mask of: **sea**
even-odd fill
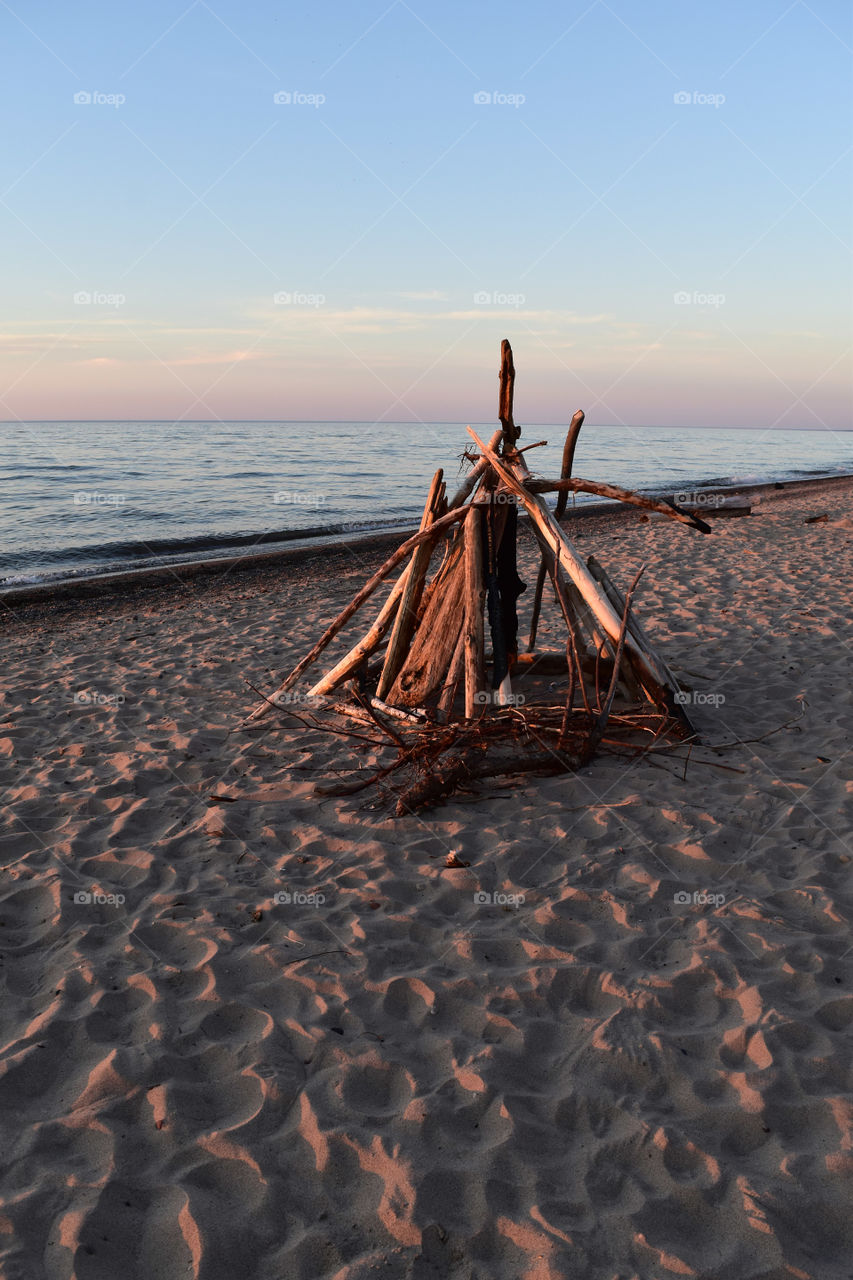
[[[236,557],[286,544],[316,543],[417,524],[432,475],[440,466],[451,494],[469,469],[464,450],[476,448],[462,423],[100,421],[32,422],[0,422],[0,589],[216,557]],[[583,424],[572,473],[586,479],[607,481],[651,494],[707,494],[729,485],[853,474],[853,431],[733,429]],[[524,425],[519,447],[548,441],[525,456],[534,475],[558,478],[566,426]],[[473,425],[486,440],[496,424]]]

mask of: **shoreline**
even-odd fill
[[[89,576],[0,588],[0,603],[8,607],[57,604],[77,600],[101,600],[114,596],[124,596],[147,590],[178,588],[195,579],[213,576],[254,575],[262,570],[304,566],[318,560],[331,563],[351,547],[354,554],[391,552],[417,528],[416,524],[403,522],[389,529],[359,534],[350,539],[335,534],[302,540],[295,538],[284,547],[239,555],[223,556],[93,574]],[[726,498],[749,497],[762,501],[785,495],[830,491],[852,484],[853,473],[836,476],[688,489],[673,490],[656,495],[672,500],[676,493],[714,493]],[[615,517],[624,520],[639,519],[640,510],[614,501],[586,503],[566,510],[562,523],[572,525]]]

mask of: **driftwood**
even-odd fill
[[[502,425],[503,447],[504,452],[513,448],[521,432],[515,425],[513,417],[513,407],[515,372],[512,350],[509,342],[505,338],[501,346],[501,361],[499,407],[499,418]]]
[[[585,750],[573,755],[555,748],[533,748],[522,754],[518,752],[487,753],[480,748],[446,757],[435,768],[412,785],[400,795],[396,807],[396,816],[402,817],[448,796],[462,785],[502,774],[520,774],[530,772],[555,772],[555,765],[561,770],[575,772],[588,762],[593,752]]]
[[[362,588],[328,628],[309,653],[302,659],[281,684],[272,697],[257,705],[247,718],[247,723],[261,718],[269,709],[269,705],[284,693],[290,690],[309,665],[314,661],[379,585],[408,554],[422,542],[432,537],[438,530],[445,531],[465,515],[465,510],[455,510],[447,513],[426,530],[418,532],[401,545]]]
[[[572,417],[564,446],[561,467],[561,479],[570,478],[578,437],[585,418],[584,410],[577,410]],[[544,585],[547,572],[547,564],[544,555],[540,563],[534,595],[528,642],[528,652],[532,652],[535,646]],[[564,515],[568,498],[568,491],[564,491],[559,494],[555,510],[555,519],[560,520]]]
[[[711,533],[710,527],[696,515],[666,500],[652,498],[614,485],[577,478],[570,478],[558,481],[531,479],[525,482],[524,488],[530,493],[538,495],[549,492],[584,492],[611,499],[660,513],[704,533]]]
[[[481,515],[479,507],[472,506],[464,523],[465,574],[464,666],[465,674],[465,719],[473,719],[482,706],[482,696],[485,686],[484,661],[484,618],[483,613],[485,594],[482,551]]]
[[[481,457],[460,485],[455,495],[448,505],[449,510],[456,510],[465,503],[489,468],[488,460]],[[499,430],[492,435],[489,443],[491,448],[497,449],[501,441],[503,431]]]
[[[481,453],[448,507],[442,472],[435,473],[418,532],[405,540],[344,608],[270,698],[263,694],[249,721],[274,710],[313,729],[325,729],[363,752],[365,743],[394,755],[316,790],[323,795],[354,795],[374,784],[402,816],[489,777],[578,770],[600,749],[631,756],[686,735],[677,682],[650,642],[631,607],[639,573],[624,599],[594,556],[585,563],[559,524],[570,492],[589,492],[652,510],[704,532],[709,528],[692,511],[612,485],[572,478],[573,457],[584,413],[575,413],[565,443],[560,481],[536,480],[528,470],[513,413],[515,371],[511,346],[501,343],[500,428],[486,445],[468,428]],[[523,586],[516,569],[518,502],[526,509],[542,556],[528,647],[534,646],[545,574],[549,573],[565,627],[565,653],[517,654],[517,599]],[[393,570],[400,574],[367,633],[309,691],[323,702],[317,714],[281,699]],[[321,696],[345,683],[345,700],[331,707]],[[491,625],[491,655],[485,653],[485,612]],[[554,514],[542,495],[550,490],[559,494]],[[556,702],[549,672],[565,682]],[[486,693],[488,662],[493,695]],[[386,652],[371,660],[384,641]],[[346,718],[329,724],[328,715]],[[349,716],[362,723],[346,726]]]
[[[433,541],[425,540],[414,551],[400,601],[376,692],[377,697],[384,700],[392,686],[404,661],[416,626],[418,609],[423,591],[430,559],[435,545]],[[423,531],[432,524],[436,515],[442,487],[442,472],[439,468],[434,476],[425,507],[420,527]]]
[[[520,497],[527,510],[541,544],[549,548],[569,575],[605,632],[614,642],[618,642],[621,628],[621,621],[609,601],[606,594],[590,573],[545,505],[543,499],[528,492],[522,480],[468,427],[469,432],[509,490]],[[655,655],[642,651],[629,636],[625,651],[642,686],[654,701],[667,708],[675,715],[681,716],[681,708],[674,700],[674,694],[679,690],[670,688],[668,676]],[[516,466],[523,467],[523,461]]]
[[[571,477],[575,451],[580,432],[585,419],[585,414],[583,410],[577,410],[572,417],[564,446],[561,467],[561,479],[567,479]],[[559,494],[555,509],[555,515],[558,520],[562,518],[565,513],[568,499],[568,489]]]
[[[454,560],[453,568],[448,574],[443,592],[433,595],[410,647],[408,655],[388,696],[390,702],[403,706],[422,705],[441,684],[453,654],[462,625],[465,594],[465,566],[463,554],[459,554]]]
[[[439,723],[445,723],[455,700],[457,687],[465,669],[465,629],[463,628],[458,638],[456,646],[438,702],[437,717]]]

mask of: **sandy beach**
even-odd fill
[[[200,576],[171,573],[146,586],[69,598],[6,597],[2,612],[0,964],[2,968],[0,1274],[9,1280],[560,1280],[783,1280],[848,1280],[853,1273],[853,1083],[849,1072],[853,1018],[853,799],[850,584],[853,579],[853,481],[757,494],[749,518],[715,519],[711,537],[628,512],[573,521],[579,550],[600,556],[622,588],[646,564],[635,606],[645,628],[690,695],[702,745],[634,762],[602,756],[580,773],[485,787],[419,816],[395,819],[363,797],[318,799],[313,787],[337,769],[378,759],[370,744],[347,744],[273,715],[258,733],[239,729],[258,688],[270,692],[385,556],[379,541]],[[522,531],[522,576],[531,585],[538,561],[532,535]],[[539,631],[542,645],[560,631],[552,602]],[[352,642],[348,630],[329,651],[323,670]]]

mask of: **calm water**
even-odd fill
[[[463,424],[270,423],[59,422],[55,423],[0,423],[0,584],[7,585],[215,555],[237,554],[297,537],[318,537],[407,524],[418,520],[431,475],[441,465],[450,491],[464,474],[459,458],[469,440]],[[739,482],[853,473],[853,432],[598,427],[587,422],[582,431],[575,460],[575,474],[660,493]],[[545,438],[552,443],[527,455],[532,472],[558,477],[565,427],[524,426],[521,445]],[[494,426],[475,427],[486,439]]]

